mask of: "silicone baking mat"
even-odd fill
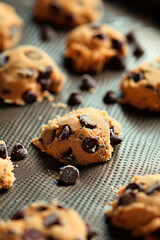
[[[83,102],[78,108],[91,107],[98,108],[102,110],[107,110],[109,114],[120,122],[123,128],[123,141],[121,145],[117,147],[110,161],[104,164],[91,165],[86,167],[79,167],[80,171],[80,179],[76,185],[65,187],[56,185],[55,181],[58,177],[60,164],[51,157],[38,151],[35,147],[31,145],[31,140],[40,134],[40,130],[42,123],[47,123],[49,119],[53,119],[57,114],[61,116],[73,109],[72,107],[63,108],[53,108],[50,103],[46,100],[39,104],[37,103],[23,107],[8,105],[1,102],[0,107],[0,138],[6,142],[10,153],[16,141],[23,141],[24,146],[28,149],[28,157],[24,160],[18,162],[14,162],[16,181],[10,191],[0,191],[0,218],[6,219],[23,206],[31,202],[42,199],[48,201],[54,199],[58,199],[59,203],[77,210],[85,220],[95,226],[99,232],[97,239],[120,240],[125,238],[118,233],[116,237],[115,233],[105,221],[105,212],[107,203],[115,197],[118,186],[127,184],[136,174],[160,173],[160,120],[159,115],[152,115],[145,112],[136,111],[129,107],[122,107],[118,104],[110,105],[105,105],[102,100],[107,90],[114,90],[119,92],[119,83],[124,73],[123,71],[116,72],[107,70],[96,75],[97,85],[95,93],[83,92]],[[25,1],[21,0],[6,0],[6,2],[14,6],[25,22],[23,39],[20,44],[32,44],[42,48],[53,57],[62,70],[67,76],[67,82],[62,92],[55,96],[55,102],[59,101],[66,103],[70,93],[74,90],[79,89],[79,76],[70,73],[63,67],[63,55],[65,47],[65,40],[68,32],[63,30],[56,30],[57,34],[53,40],[49,42],[42,42],[40,35],[40,29],[37,24],[33,21],[33,10],[34,0],[29,0]],[[130,69],[138,65],[141,61],[153,59],[160,55],[160,32],[157,26],[148,20],[141,17],[110,1],[105,1],[105,14],[103,21],[114,27],[124,33],[134,29],[138,40],[144,48],[145,52],[144,56],[138,60],[131,55],[127,60],[127,69]]]

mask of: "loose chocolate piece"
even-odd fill
[[[7,62],[8,62],[9,58],[9,56],[8,56],[3,53],[1,53],[0,56],[0,67],[4,67]]]
[[[11,93],[10,90],[3,88],[1,91],[2,94],[10,94]]]
[[[47,41],[51,40],[56,34],[52,27],[49,25],[43,25],[41,29],[41,36],[42,40]]]
[[[100,33],[95,35],[94,35],[91,37],[98,39],[103,40],[107,39],[107,35],[103,34],[104,33]]]
[[[81,79],[81,84],[80,88],[83,90],[88,90],[92,88],[95,88],[96,86],[96,82],[94,78],[91,78],[93,77],[87,74],[83,74],[85,75],[82,75],[80,81]]]
[[[128,79],[132,79],[136,82],[140,81],[140,80],[144,79],[144,73],[140,71],[136,73],[127,73],[127,75]]]
[[[122,42],[116,39],[112,39],[112,47],[117,50],[121,52],[123,44]]]
[[[123,193],[120,197],[118,201],[118,206],[122,205],[125,206],[129,205],[135,201],[135,195],[131,190],[127,190],[127,191]]]
[[[80,121],[81,125],[86,127],[87,128],[91,129],[95,129],[97,125],[95,124],[88,123],[87,119],[87,115],[81,115],[80,117]]]
[[[53,66],[41,66],[39,69],[39,75],[38,79],[48,79],[50,77],[53,70]]]
[[[0,158],[6,159],[7,157],[7,148],[5,143],[4,143],[0,145]]]
[[[156,192],[156,191],[160,191],[160,181],[159,181],[154,184],[156,185],[154,185],[147,190],[146,193],[148,195],[150,195]]]
[[[82,96],[80,92],[76,91],[74,92],[72,92],[68,100],[68,105],[72,106],[81,104],[82,100]]]
[[[120,136],[115,134],[112,128],[110,130],[110,140],[111,144],[113,147],[121,143],[122,141],[122,137]]]
[[[134,32],[130,31],[132,32],[129,32],[126,36],[127,40],[131,43],[135,42],[135,37]]]
[[[19,69],[18,72],[19,75],[25,78],[30,78],[34,76],[36,72],[34,69],[30,68],[22,68],[24,69]]]
[[[136,56],[138,58],[142,56],[144,53],[144,51],[141,46],[137,44],[133,53],[135,57]]]
[[[104,103],[111,104],[117,102],[117,97],[115,92],[113,91],[108,91],[104,97],[103,99]]]
[[[38,82],[41,86],[42,91],[49,90],[50,87],[52,83],[52,80],[48,78],[49,79],[38,79]]]
[[[26,52],[25,51],[25,55],[29,58],[33,60],[37,60],[41,59],[42,56],[41,56],[39,52],[31,50]]]
[[[64,61],[64,66],[70,70],[73,70],[73,60],[70,58],[66,58],[65,56]]]
[[[10,36],[11,38],[15,37],[18,32],[18,28],[19,30],[18,26],[15,25],[11,27],[10,30]]]
[[[110,68],[116,70],[124,70],[126,67],[124,62],[124,58],[122,56],[118,55],[116,56],[115,56],[111,58],[109,63],[108,66]]]
[[[129,190],[134,190],[143,191],[142,186],[140,183],[133,183],[135,182],[128,184],[128,187],[127,185],[126,190],[131,189]]]
[[[43,234],[38,230],[34,229],[26,229],[25,231],[24,229],[23,238],[21,239],[26,240],[39,240],[43,238]]]
[[[58,138],[59,141],[68,140],[68,139],[71,134],[71,130],[70,126],[66,125],[66,127],[65,125],[61,133]]]
[[[30,91],[28,91],[24,93],[23,98],[25,102],[29,104],[30,103],[31,103],[35,102],[37,98],[36,94]]]
[[[98,149],[99,146],[98,141],[100,139],[96,138],[85,138],[83,141],[82,146],[84,150],[85,151],[89,153],[95,153]]]
[[[27,216],[25,216],[25,212],[22,210],[20,210],[14,214],[11,219],[14,220],[18,220],[23,219]]]
[[[21,143],[16,143],[13,148],[12,153],[11,151],[11,156],[12,160],[21,160],[27,157],[27,153],[28,155],[27,151]]]
[[[75,184],[77,181],[79,177],[79,171],[76,167],[69,165],[66,166],[62,168],[60,168],[60,181],[61,181],[66,184],[69,185]]]
[[[58,214],[54,213],[51,214],[44,219],[43,225],[48,228],[54,225],[61,225],[60,220]]]
[[[88,227],[87,240],[91,240],[93,237],[98,236],[98,233],[96,229],[90,225],[91,224],[86,223],[87,229]]]
[[[68,150],[60,155],[60,159],[61,158],[68,161],[70,164],[75,164],[75,159],[73,155],[72,156],[72,152],[73,152],[71,148],[68,149]]]
[[[61,8],[59,4],[57,3],[51,3],[50,6],[51,12],[52,10],[53,15],[58,15],[60,12]]]

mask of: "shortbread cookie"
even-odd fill
[[[0,56],[0,96],[5,102],[9,103],[13,103],[19,105],[24,105],[27,103],[31,103],[35,101],[41,102],[46,95],[47,97],[48,91],[55,92],[59,92],[62,88],[64,84],[65,80],[64,76],[60,71],[58,67],[54,62],[45,52],[40,49],[33,46],[22,46],[3,52]]]
[[[65,0],[37,0],[35,8],[35,18],[40,21],[46,21],[59,26],[66,27],[74,27],[74,26],[90,22],[93,22],[98,20],[102,17],[103,13],[103,7],[102,0],[69,0],[71,1]]]
[[[7,150],[5,142],[0,140],[0,189],[9,189],[12,185],[15,180],[15,179],[14,175],[12,171],[13,171],[13,166],[11,161],[7,154]]]
[[[122,58],[127,56],[128,52],[128,46],[127,42],[126,37],[116,30],[105,24],[99,25],[101,24],[90,24],[84,25],[78,27],[71,31],[67,39],[67,49],[65,55],[66,60],[70,60],[72,64],[73,69],[78,72],[98,72],[102,70],[105,66],[109,66],[113,68],[121,68],[120,63],[116,63]]]
[[[159,112],[160,110],[160,57],[152,62],[147,62],[142,64],[138,67],[130,72],[126,73],[126,74],[123,79],[120,86],[124,94],[121,100],[121,103],[129,104],[136,108],[141,109],[150,109],[148,110]]]
[[[0,51],[10,48],[16,45],[20,40],[22,35],[22,31],[23,21],[16,13],[13,7],[5,3],[0,2]]]
[[[9,221],[5,222],[1,221],[0,224],[0,239],[3,240],[50,240],[54,239],[61,240],[87,240],[92,238],[88,238],[89,233],[89,229],[85,223],[77,212],[71,209],[67,209],[53,202],[49,204],[42,202],[39,202],[28,205],[30,206],[18,211]]]
[[[121,228],[125,228],[130,231],[135,236],[143,236],[147,240],[158,240],[158,233],[160,233],[160,178],[160,174],[156,174],[154,175],[149,175],[139,176],[141,175],[135,177],[132,182],[125,187],[120,189],[118,192],[119,197],[116,201],[111,202],[112,210],[108,211],[107,216],[111,218],[112,224],[116,226]]]
[[[47,125],[42,125],[42,133],[39,138],[33,139],[33,144],[35,145],[43,151],[51,155],[55,158],[64,163],[69,164],[75,164],[86,165],[91,163],[102,162],[106,162],[111,156],[114,146],[119,144],[122,140],[121,136],[121,125],[115,120],[108,115],[107,112],[96,109],[90,108],[82,109],[75,110],[58,119],[54,119]]]

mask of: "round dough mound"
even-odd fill
[[[13,103],[19,105],[24,105],[27,103],[31,103],[35,101],[41,102],[46,95],[48,94],[48,90],[52,92],[59,92],[62,88],[64,84],[65,80],[64,76],[60,71],[58,67],[54,62],[45,52],[40,49],[33,46],[22,46],[3,52],[0,56],[0,96],[5,102],[9,103]]]
[[[33,144],[40,148],[40,150],[49,154],[60,161],[69,164],[75,164],[86,165],[91,163],[102,162],[106,162],[111,156],[112,151],[114,146],[120,143],[122,140],[120,136],[121,132],[121,125],[117,121],[110,117],[108,115],[105,111],[101,111],[97,109],[89,108],[81,109],[75,110],[58,119],[54,119],[47,125],[42,125],[42,133],[40,137],[33,140]]]
[[[22,31],[23,21],[16,13],[14,9],[14,8],[7,4],[0,2],[0,51],[10,48],[16,45],[20,40],[22,35]]]
[[[128,104],[129,104],[136,108],[141,109],[150,109],[148,110],[159,112],[160,110],[160,57],[152,62],[143,63],[137,68],[126,74],[123,79],[120,86],[122,91],[123,91],[124,95],[121,100],[121,103]]]
[[[90,22],[93,22],[98,20],[102,17],[103,13],[103,7],[102,0],[50,0],[37,0],[35,8],[35,18],[40,21],[47,21],[53,24],[64,27],[74,27],[74,26]]]
[[[36,202],[38,203],[33,203],[19,211],[12,217],[12,219],[6,222],[0,221],[0,236],[2,240],[11,240],[15,239],[19,240],[30,239],[45,239],[72,240],[80,239],[87,240],[88,230],[87,226],[83,220],[78,213],[74,210],[65,208],[59,205],[54,202],[48,204],[44,202]]]
[[[78,72],[98,72],[102,70],[106,66],[109,64],[111,59],[116,56],[120,56],[125,57],[128,53],[128,46],[126,38],[121,33],[116,30],[105,24],[99,25],[91,24],[80,26],[71,31],[67,39],[67,49],[65,54],[65,58],[72,61],[73,69]]]
[[[118,227],[125,228],[131,231],[134,236],[144,236],[146,240],[153,239],[151,240],[158,239],[150,237],[155,234],[159,230],[160,232],[160,200],[159,202],[160,196],[160,174],[156,174],[154,175],[147,175],[141,176],[139,175],[134,178],[132,183],[128,184],[126,187],[122,188],[118,191],[118,195],[119,195],[118,199],[110,203],[112,206],[112,210],[107,211],[107,216],[111,218],[112,224]]]

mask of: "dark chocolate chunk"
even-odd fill
[[[30,103],[32,103],[36,101],[37,97],[37,95],[31,91],[28,91],[24,93],[23,98],[25,102],[29,104]]]
[[[66,125],[66,127],[65,125],[61,133],[58,138],[59,141],[67,140],[71,134],[71,130],[70,126]]]
[[[12,160],[21,160],[27,157],[27,153],[28,155],[27,151],[21,143],[16,143],[13,148],[12,153],[11,151],[11,156]]]
[[[126,190],[131,189],[129,190],[134,190],[143,191],[142,186],[140,183],[133,183],[135,182],[128,184],[128,187],[127,185]]]
[[[18,26],[14,25],[12,27],[11,25],[10,32],[10,37],[12,38],[16,36],[18,32],[19,28]]]
[[[10,94],[11,93],[10,90],[3,88],[1,91],[2,94]]]
[[[37,60],[41,59],[42,56],[41,56],[39,52],[32,50],[28,51],[26,51],[25,54],[27,57],[33,60]]]
[[[133,53],[135,57],[136,56],[138,58],[142,56],[144,53],[144,51],[141,46],[137,44]]]
[[[22,210],[20,210],[14,214],[11,219],[14,220],[16,220],[25,219],[26,215],[25,217],[25,212]]]
[[[74,92],[72,92],[68,100],[68,105],[72,106],[81,104],[82,100],[82,96],[80,92],[76,91]]]
[[[42,40],[47,41],[51,40],[56,34],[56,33],[50,25],[43,25],[41,29],[41,36]]]
[[[37,78],[42,79],[48,79],[50,77],[53,70],[53,67],[51,66],[41,66],[39,69],[39,77]]]
[[[75,184],[77,181],[79,177],[79,172],[77,168],[73,166],[69,165],[66,166],[62,168],[60,168],[60,181],[61,181],[66,184],[69,185]]]
[[[18,74],[23,77],[26,78],[30,78],[34,76],[36,72],[34,69],[30,68],[22,68],[24,69],[19,69]]]
[[[80,81],[81,79],[81,84],[80,88],[83,90],[88,90],[92,88],[95,88],[96,86],[96,82],[94,78],[91,78],[93,77],[87,74],[83,74],[85,75],[82,75]]]
[[[7,148],[5,143],[1,143],[3,144],[0,144],[0,158],[6,159],[7,157]]]
[[[88,227],[87,240],[91,240],[93,237],[98,236],[98,233],[96,229],[90,225],[91,224],[86,223],[87,229]]]
[[[23,238],[21,239],[26,240],[41,240],[43,238],[43,234],[38,230],[34,229],[26,229],[23,234]]]
[[[82,146],[84,150],[85,151],[89,153],[95,153],[98,149],[99,146],[98,141],[100,139],[96,138],[85,138],[83,141]]]
[[[45,227],[49,228],[50,227],[54,225],[61,225],[60,220],[58,214],[54,213],[51,214],[45,218],[43,223]]]
[[[118,55],[113,57],[110,59],[110,61],[108,65],[109,68],[116,70],[124,70],[126,67],[124,62],[124,58],[123,57],[119,55],[118,57]]]
[[[110,130],[110,140],[111,144],[113,147],[121,143],[122,141],[122,137],[120,136],[115,134],[112,128]]]
[[[103,40],[107,39],[107,35],[102,33],[98,33],[100,34],[96,34],[91,37],[98,39]]]
[[[140,81],[140,80],[144,79],[144,73],[140,71],[136,73],[132,73],[128,72],[127,75],[128,79],[132,79],[136,82]]]
[[[72,152],[73,152],[71,148],[68,149],[68,150],[60,155],[60,159],[61,158],[68,161],[70,164],[74,164],[75,163],[75,159],[73,155],[72,156]]]
[[[87,128],[91,129],[95,129],[97,125],[96,124],[92,124],[87,121],[87,115],[81,115],[80,117],[80,121],[81,125],[86,127]]]
[[[41,205],[43,206],[38,206],[37,209],[37,211],[42,212],[42,211],[46,211],[48,208],[49,207],[45,206]]]
[[[129,32],[126,36],[127,40],[131,43],[135,42],[135,37],[134,32],[130,31],[132,32]]]
[[[128,190],[124,192],[120,197],[118,201],[118,206],[122,205],[125,206],[129,205],[135,201],[135,194],[130,190]]]
[[[117,97],[115,92],[113,91],[108,91],[104,97],[103,99],[104,103],[110,104],[111,102],[111,104],[117,102]]]
[[[0,56],[0,67],[4,67],[8,61],[9,60],[9,56],[8,56],[3,53],[1,53]]]
[[[64,60],[64,66],[70,70],[73,70],[73,60],[70,58],[65,57]]]
[[[156,192],[156,191],[160,191],[160,181],[159,181],[154,184],[156,185],[154,185],[147,190],[146,193],[148,195],[150,195]]]
[[[51,10],[53,15],[58,15],[60,12],[61,8],[59,4],[57,3],[52,3],[50,4],[50,8]]]
[[[64,22],[68,23],[67,24],[75,22],[74,21],[74,16],[71,14],[66,14],[64,18]]]
[[[40,78],[39,80],[38,78],[38,82],[41,86],[42,91],[49,90],[50,87],[52,83],[52,80],[48,78],[49,79],[44,79]]]
[[[112,39],[112,47],[117,50],[120,51],[122,50],[123,43],[120,41],[116,39]]]
[[[160,229],[157,229],[157,230],[151,233],[150,235],[156,239],[156,240],[160,240]]]

